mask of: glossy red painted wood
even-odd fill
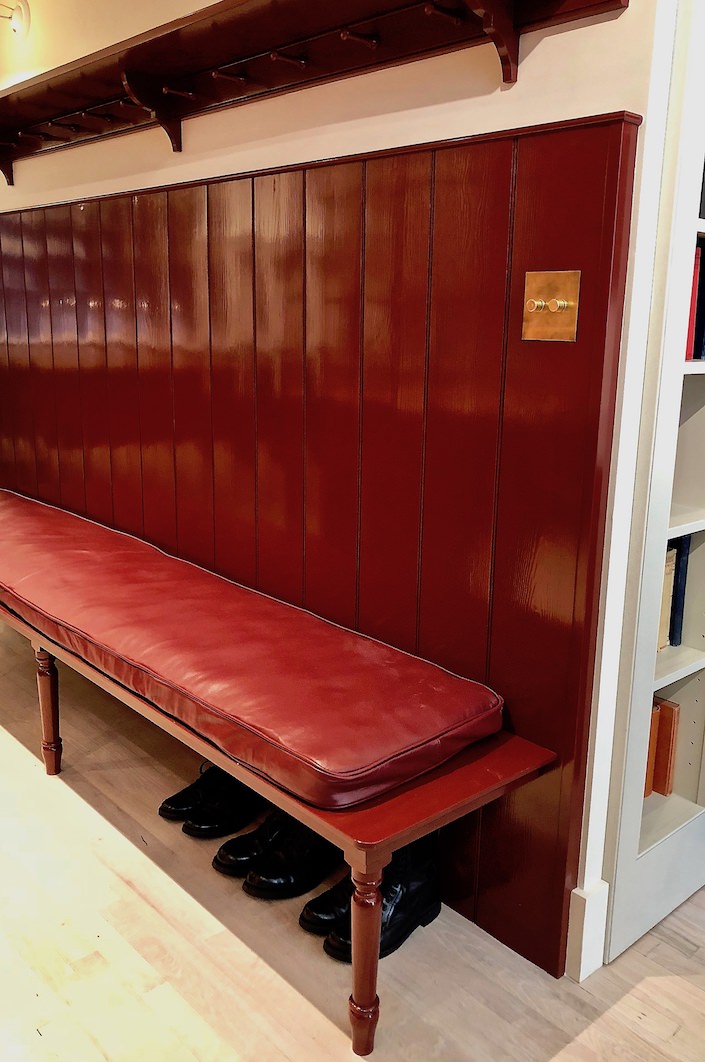
[[[144,536],[170,553],[177,553],[175,476],[174,467],[174,418],[169,291],[169,259],[167,197],[165,192],[133,196],[133,221],[139,253],[135,257],[135,292],[141,445]]]
[[[58,439],[58,421],[51,322],[45,215],[43,210],[23,212],[21,219],[30,372],[34,418],[34,436],[37,478],[37,494],[39,498],[56,505],[61,504]]]
[[[110,435],[110,395],[111,381],[108,376],[106,358],[105,322],[99,207],[96,202],[72,204],[71,217],[76,298],[76,312],[80,384],[86,512],[92,518],[109,525],[113,518]]]
[[[37,476],[33,404],[28,341],[21,222],[19,214],[5,214],[0,216],[0,247],[2,254],[2,262],[10,387],[10,396],[15,458],[15,482],[18,490],[32,496],[37,495]]]
[[[81,397],[80,387],[76,386],[79,365],[72,235],[70,208],[66,206],[55,206],[45,210],[52,336],[54,356],[54,375],[56,398],[61,503],[63,507],[81,514],[85,513],[85,481],[84,477]]]
[[[359,610],[359,628],[397,647],[414,652],[417,639],[417,606],[427,331],[432,154],[424,153],[371,161],[366,166],[362,467]]]
[[[255,388],[253,261],[253,189],[251,180],[243,179],[212,185],[208,189],[208,233],[211,335],[215,557],[215,569],[238,581],[253,586],[257,578]]]
[[[134,239],[130,197],[121,197],[100,202],[100,211],[106,340],[106,360],[110,383],[110,417],[109,421],[114,527],[139,535],[143,531],[141,468],[141,443],[139,409],[139,392],[136,348],[133,264]]]
[[[496,538],[489,682],[504,691],[511,727],[558,752],[561,766],[486,815],[482,835],[478,923],[511,945],[521,938],[523,952],[549,971],[563,971],[568,894],[575,881],[577,859],[568,865],[572,813],[580,812],[585,747],[575,748],[590,706],[590,686],[580,680],[593,669],[596,596],[589,603],[580,586],[599,579],[604,521],[591,519],[594,496],[605,498],[612,416],[600,417],[603,388],[614,395],[617,336],[605,350],[612,273],[624,274],[626,259],[612,260],[618,212],[626,210],[625,187],[620,188],[620,165],[632,171],[634,151],[623,153],[621,122],[605,126],[553,132],[518,141],[517,196]],[[577,343],[531,342],[520,339],[525,272],[529,269],[582,269]],[[551,225],[539,223],[550,213]]]
[[[513,152],[511,140],[437,151],[436,158],[430,347],[426,419],[419,636],[419,653],[467,677],[483,678],[486,670],[497,454],[499,436]]]
[[[256,178],[254,185],[255,217],[255,264],[257,411],[258,555],[258,587],[293,604],[301,604],[303,593],[303,412],[303,175],[299,170],[283,174]]]
[[[213,511],[213,451],[211,410],[206,187],[172,189],[168,193],[169,265],[174,385],[174,428],[177,536],[179,556],[211,568],[214,558]]]
[[[360,452],[361,286],[361,258],[363,167],[361,162],[312,170],[306,177],[306,438],[305,471],[306,520],[305,535],[305,604],[310,610],[352,628],[356,622]]]
[[[177,189],[169,220],[173,314],[181,352],[170,371],[167,315],[133,303],[133,269],[140,299],[164,297],[163,193],[145,193],[72,208],[83,434],[87,497],[113,473],[117,526],[139,531],[142,502],[139,422],[155,412],[154,424],[140,428],[163,455],[145,472],[144,503],[173,488],[174,451],[166,392],[173,385],[180,395],[179,436],[185,478],[210,459],[205,479],[183,495],[185,526],[216,537],[215,569],[249,582],[258,545],[262,589],[299,604],[301,600],[348,623],[358,544],[350,522],[359,488],[355,427],[362,427],[359,600],[359,629],[414,650],[418,624],[419,652],[467,674],[482,666],[488,610],[491,617],[489,682],[507,696],[507,714],[519,733],[561,753],[555,768],[466,827],[458,825],[446,857],[454,877],[447,895],[484,927],[554,973],[562,972],[568,895],[576,875],[606,499],[635,132],[633,117],[576,120],[568,129],[526,130],[421,151],[415,149],[254,177],[254,228],[248,178],[209,184],[208,255],[204,249],[204,189]],[[29,363],[20,221],[7,214],[0,221],[9,344],[8,391],[0,395],[5,454],[18,452],[19,489],[32,494],[36,410]],[[524,271],[536,268],[582,268],[584,277],[577,344],[535,344],[519,339]],[[515,244],[509,308],[506,396],[502,390],[496,345],[506,278],[507,187],[514,145],[519,155]],[[104,403],[85,402],[85,385],[107,363]],[[497,423],[503,416],[500,475],[493,516],[486,511],[494,484]],[[101,265],[105,273],[106,351],[102,351]],[[141,390],[147,362],[165,386]],[[364,363],[360,367],[357,294],[363,312]],[[141,314],[139,382],[135,343],[135,313]],[[208,372],[208,295],[211,301],[212,374]],[[362,214],[356,175],[368,167]],[[254,300],[257,348],[252,368],[252,314]],[[215,458],[207,458],[211,407]],[[495,535],[493,568],[488,567],[489,530]],[[362,254],[363,294],[354,279]]]
[[[14,419],[14,410],[15,398],[12,384],[8,354],[4,290],[2,270],[0,266],[0,484],[7,489],[14,489],[16,485],[15,480]]]

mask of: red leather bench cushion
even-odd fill
[[[500,729],[502,699],[485,686],[453,675],[439,667],[178,560],[141,541],[41,503],[0,490],[0,602],[33,626],[253,770],[311,804],[329,808],[348,806],[392,788],[444,762],[472,742]]]

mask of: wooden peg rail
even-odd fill
[[[209,111],[378,68],[491,41],[499,56],[502,80],[508,84],[517,80],[520,33],[538,28],[626,8],[630,0],[439,0],[405,3],[394,0],[244,0],[225,0],[119,45],[47,73],[0,93],[0,170],[12,185],[16,160],[158,124],[165,131],[174,151],[182,151],[182,120]]]

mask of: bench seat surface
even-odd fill
[[[486,686],[454,675],[437,666],[244,587],[165,554],[147,543],[42,503],[0,490],[0,603],[36,629],[79,656],[243,764],[307,802],[323,808],[347,807],[393,788],[448,760],[469,744],[500,730],[502,699]]]

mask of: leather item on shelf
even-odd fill
[[[471,743],[500,730],[502,699],[485,686],[449,673],[442,668],[171,557],[144,542],[36,501],[0,490],[0,538],[4,546],[0,571],[0,603],[24,620],[257,773],[317,807],[346,807],[387,791],[448,760]]]
[[[183,823],[182,830],[186,835],[196,838],[205,839],[219,838],[242,830],[251,824],[268,805],[267,801],[256,792],[243,784],[234,780],[235,784],[231,793],[225,792],[220,798],[204,804],[193,811],[188,820]]]
[[[237,785],[236,781],[223,770],[215,766],[207,766],[203,765],[199,776],[191,783],[176,793],[166,798],[158,808],[158,814],[162,817],[171,821],[185,821],[192,814],[213,799],[217,799],[227,781]]]
[[[399,949],[417,927],[427,925],[439,915],[441,908],[441,888],[438,870],[436,837],[432,835],[398,850],[384,873],[381,886],[382,902],[382,923],[380,945],[380,959]],[[324,949],[328,955],[340,961],[350,963],[352,958],[350,908],[324,940]]]
[[[255,860],[243,883],[243,889],[249,895],[263,899],[284,899],[299,896],[316,887],[343,862],[342,852],[328,841],[298,821],[292,819],[273,843]]]
[[[299,919],[300,926],[308,932],[321,936],[325,936],[335,928],[339,922],[349,916],[351,899],[354,891],[350,872],[338,882],[324,892],[308,901],[302,910]]]
[[[244,878],[257,860],[270,848],[295,820],[280,809],[271,813],[253,830],[225,842],[218,850],[212,861],[213,868],[225,875]]]

